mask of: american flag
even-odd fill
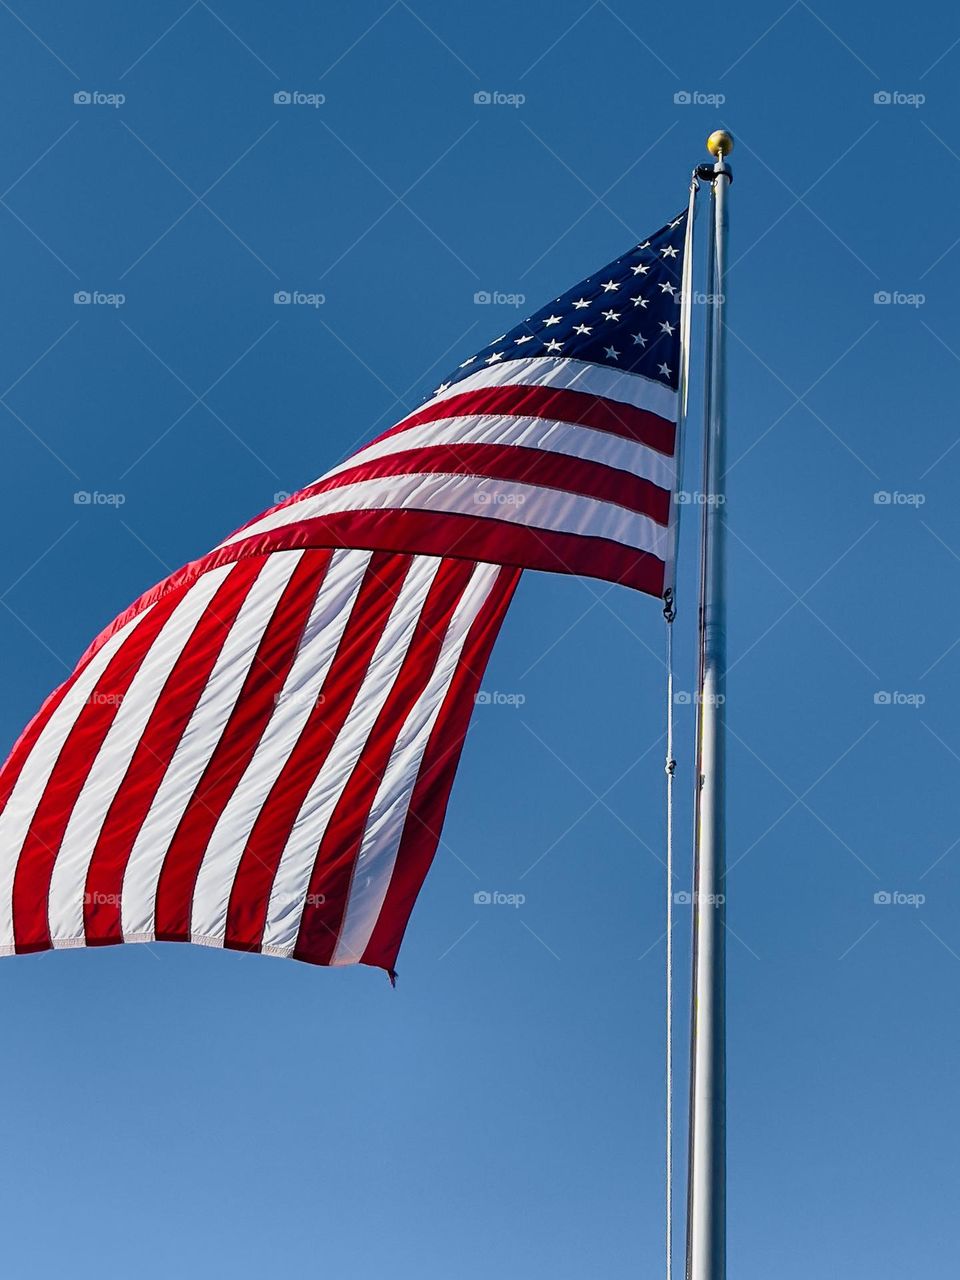
[[[142,596],[101,634],[23,732],[0,772],[0,954],[139,941],[186,941],[335,965],[361,962],[393,970],[407,920],[436,850],[458,759],[486,663],[523,567],[587,574],[660,595],[671,572],[680,360],[680,300],[685,215],[466,359],[418,410],[347,460]]]

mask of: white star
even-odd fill
[[[587,299],[582,298],[572,303],[574,309],[582,309],[588,307],[590,304]]]
[[[517,345],[525,343],[531,341],[534,335],[524,335],[513,340]]]
[[[650,247],[652,241],[648,240],[637,247],[639,251]]]
[[[612,346],[605,348],[605,353],[608,359],[619,359],[619,352]]]
[[[676,292],[676,287],[667,281],[666,283],[660,283],[659,287],[662,293],[669,293],[672,297]]]
[[[561,323],[562,317],[561,316],[551,315],[544,320],[544,326],[547,327]]]
[[[666,377],[670,377],[671,371],[666,363],[661,363],[658,367],[658,371]]]
[[[552,352],[561,350],[563,344],[554,339],[545,344],[545,349]]]
[[[661,331],[668,335],[672,335],[676,327],[665,321],[660,324]]]
[[[636,275],[644,274],[648,273],[650,269],[649,265],[640,263],[635,265],[631,269],[633,274]]]
[[[504,358],[504,352],[493,352],[484,362],[489,365]]]
[[[684,215],[681,215],[672,222],[669,225],[672,230],[682,223]]]
[[[641,295],[637,295],[631,298],[634,306],[639,306],[645,309],[648,305],[648,300]]]
[[[477,359],[476,355],[473,355],[460,364],[460,368],[465,367],[472,363]]]
[[[503,334],[492,340],[491,345],[495,345],[503,341],[507,334]]]
[[[448,382],[443,382],[440,386],[436,388],[434,394],[437,395],[441,394],[450,387],[451,384]]]
[[[674,247],[668,245],[661,249],[661,253],[664,257],[671,258],[677,257],[679,251]]]
[[[619,283],[618,283],[612,279],[603,283],[602,287],[604,291],[617,291],[620,287]]]
[[[573,332],[583,335],[589,335],[592,331],[592,327],[581,324],[574,327]]]
[[[647,346],[647,341],[641,334],[637,333],[632,335],[634,344],[637,344],[643,347]]]
[[[610,310],[603,312],[603,317],[609,321],[615,321],[620,318],[620,314],[612,310]]]

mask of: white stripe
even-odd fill
[[[126,867],[121,898],[122,931],[126,940],[140,933],[153,937],[156,890],[165,855],[191,798],[219,742],[241,692],[267,627],[303,551],[272,553],[248,593],[227,636],[200,697],[134,841]]]
[[[545,386],[575,390],[592,396],[616,400],[653,413],[672,422],[677,421],[679,399],[677,390],[638,374],[579,360],[557,357],[533,357],[500,362],[485,367],[455,383],[420,406],[415,412],[419,412],[436,402],[480,388],[506,385]]]
[[[83,898],[89,864],[101,828],[169,676],[219,586],[236,566],[229,564],[205,573],[185,592],[151,644],[122,699],[72,809],[53,867],[48,900],[49,928],[53,944],[82,937],[84,912]]]
[[[296,818],[281,857],[270,898],[263,940],[265,946],[291,949],[295,946],[315,858],[331,817],[367,743],[369,735],[394,684],[441,561],[431,557],[416,557],[395,603],[349,713]]]
[[[666,560],[669,544],[667,530],[648,517],[605,501],[513,481],[438,473],[395,476],[361,481],[303,498],[269,514],[232,536],[224,545],[299,521],[339,512],[392,509],[408,509],[461,514],[476,518],[489,518],[538,529],[608,539]]]
[[[391,881],[411,799],[428,741],[458,666],[470,629],[502,570],[496,565],[478,565],[451,618],[436,665],[424,690],[398,734],[368,818],[353,875],[350,892],[338,941],[330,964],[342,965],[360,962],[380,914]]]
[[[196,880],[191,919],[191,934],[208,938],[224,936],[231,889],[247,840],[275,782],[302,733],[335,656],[371,558],[371,553],[350,550],[335,552],[316,600],[299,649],[277,701],[277,705],[238,786],[225,806],[210,839]]]
[[[470,415],[441,420],[405,430],[369,445],[326,473],[323,480],[375,459],[423,447],[445,445],[485,444],[522,447],[579,459],[624,471],[648,480],[662,488],[673,490],[676,468],[675,460],[643,444],[600,430],[545,418],[501,415]]]
[[[119,648],[155,606],[150,606],[131,619],[104,643],[88,664],[45,725],[25,762],[0,818],[0,945],[13,947],[14,939],[13,916],[13,884],[20,851],[36,809],[64,744],[101,675]]]

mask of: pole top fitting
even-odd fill
[[[733,136],[726,130],[721,129],[712,133],[708,138],[706,144],[708,152],[718,159],[722,159],[730,154],[734,146]]]

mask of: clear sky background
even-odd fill
[[[19,0],[0,6],[2,515],[0,723],[3,750],[98,630],[140,592],[415,405],[451,366],[527,312],[507,303],[476,305],[476,291],[524,294],[534,308],[659,226],[681,207],[707,132],[721,123],[735,131],[730,296],[729,1256],[736,1278],[944,1275],[960,1244],[956,1214],[960,839],[960,552],[957,293],[960,276],[959,16],[951,5],[667,5],[356,0],[349,5]],[[299,1275],[616,1280],[659,1273],[663,1232],[663,627],[656,601],[589,581],[527,574],[484,683],[517,699],[477,708],[439,855],[409,927],[395,993],[377,970],[338,971],[173,945],[62,953],[0,961],[0,1259],[7,1276]],[[678,630],[681,691],[693,687],[695,521],[685,516]],[[692,708],[679,706],[680,892],[689,888]],[[680,1097],[684,1095],[689,908],[677,907]],[[480,890],[525,895],[522,907],[474,905]],[[279,290],[324,294],[323,305],[274,305]],[[323,106],[274,104],[281,92],[325,95]],[[123,304],[73,302],[78,291],[125,295]],[[925,896],[921,905],[875,902],[875,893]],[[483,90],[526,100],[476,105]],[[126,97],[75,105],[76,92]],[[78,491],[123,498],[77,505]]]

